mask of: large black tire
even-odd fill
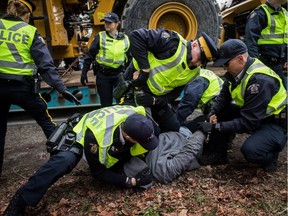
[[[221,27],[222,21],[220,9],[216,1],[217,0],[178,0],[174,1],[162,0],[128,0],[124,8],[122,16],[122,29],[125,33],[129,34],[132,30],[140,28],[148,28],[150,18],[153,13],[157,8],[166,3],[178,2],[187,6],[194,14],[196,18],[198,27],[197,34],[197,38],[202,32],[206,32],[217,44],[220,37],[221,31]],[[192,38],[185,38],[188,39],[194,39]]]

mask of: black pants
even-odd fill
[[[80,160],[82,155],[78,155],[72,152],[68,151],[59,151],[51,156],[49,160],[38,169],[35,174],[29,178],[29,180],[26,184],[22,185],[18,192],[24,200],[27,205],[35,207],[40,201],[51,185],[55,183],[58,179],[67,174],[71,172],[76,166]]]
[[[15,81],[0,82],[0,102],[1,100],[0,107],[0,174],[1,174],[3,163],[4,158],[4,153],[5,139],[7,128],[7,123],[8,119],[7,118],[8,114],[11,104],[17,105],[22,108],[32,116],[41,127],[47,139],[54,130],[56,126],[48,112],[47,105],[43,99],[38,94],[34,94],[30,92],[24,91],[21,87],[22,83]],[[32,130],[31,134],[34,132]]]
[[[158,106],[156,105],[151,107],[152,116],[155,121],[156,122],[157,122],[159,127],[161,131],[162,134],[162,132],[175,131],[179,131],[180,127],[180,124],[176,117],[172,108],[169,104],[164,105],[166,106]]]
[[[118,84],[118,79],[117,75],[107,75],[100,72],[97,72],[96,79],[97,91],[99,95],[101,104],[101,107],[105,107],[110,106],[113,104],[113,90]]]

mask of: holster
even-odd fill
[[[76,142],[76,135],[73,130],[73,128],[80,120],[82,116],[81,114],[77,113],[76,113],[69,118],[68,118],[66,122],[63,122],[58,126],[56,128],[53,132],[48,139],[46,143],[47,147],[47,151],[50,153],[56,151],[70,151],[75,153],[76,154],[82,154],[82,146]]]
[[[125,93],[129,88],[130,86],[130,82],[124,80],[124,75],[123,73],[119,73],[118,77],[119,81],[117,86],[116,87],[113,91],[113,97],[117,100],[119,100]]]
[[[54,151],[59,143],[63,136],[66,131],[68,125],[67,122],[63,122],[58,126],[56,128],[50,136],[46,142],[47,150],[50,153]]]
[[[79,144],[76,141],[76,134],[73,132],[69,132],[62,136],[62,137],[60,141],[57,146],[56,146],[54,150],[63,151],[70,151],[81,156],[83,147]]]

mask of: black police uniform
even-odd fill
[[[178,35],[176,32],[162,29],[153,30],[143,29],[139,29],[130,33],[129,37],[131,44],[130,50],[132,55],[137,61],[139,68],[145,69],[150,67],[149,61],[147,57],[147,53],[148,51],[152,52],[155,57],[160,60],[167,59],[175,54],[177,50],[180,40]],[[142,88],[143,92],[147,93],[155,98],[155,105],[150,106],[143,104],[139,104],[151,108],[152,116],[154,120],[158,123],[160,128],[162,132],[169,131],[178,131],[180,127],[179,121],[178,121],[170,104],[174,103],[175,101],[180,95],[185,86],[186,85],[179,86],[175,88],[171,91],[165,95],[159,96],[154,95],[147,86]],[[131,62],[125,73],[125,80],[133,80],[133,74],[136,70]],[[190,62],[192,60],[191,51],[191,41],[187,41],[187,62]],[[130,92],[125,95],[124,100],[124,104],[126,103],[131,104],[133,97]],[[193,67],[189,69],[193,69],[197,67]],[[148,101],[144,97],[144,101]]]
[[[286,60],[287,63],[287,44],[268,44],[258,45],[257,41],[261,36],[261,31],[267,27],[268,20],[265,12],[262,7],[258,7],[251,13],[247,20],[245,31],[245,43],[248,48],[248,52],[251,57],[257,58],[263,62],[263,63],[269,67],[279,75],[283,81],[284,86],[286,87],[286,79],[283,70],[283,64]],[[267,1],[266,4],[275,11],[275,13],[280,12],[274,8]]]
[[[129,48],[126,54],[128,60],[127,61],[124,65],[116,69],[98,64],[95,60],[97,54],[98,54],[100,47],[99,43],[100,39],[100,38],[99,34],[97,34],[92,42],[88,52],[87,53],[84,58],[83,66],[82,70],[82,74],[87,74],[90,69],[90,66],[93,62],[93,71],[95,76],[96,74],[96,79],[97,91],[99,95],[101,104],[101,107],[104,107],[111,106],[113,102],[113,89],[117,86],[118,82],[118,77],[117,75],[121,72],[123,72],[126,66],[131,59]],[[124,34],[120,32],[117,36],[115,40],[119,39],[120,40],[124,38]],[[107,37],[108,37],[112,38],[108,32],[106,32]]]
[[[41,96],[34,92],[34,79],[29,76],[16,76],[4,74],[0,72],[0,99],[1,103],[0,108],[0,176],[2,170],[4,150],[5,140],[5,136],[7,129],[7,118],[10,106],[14,104],[22,108],[30,114],[31,114],[36,121],[41,127],[44,132],[46,137],[48,138],[55,128],[56,125],[49,114],[47,108],[47,104]],[[55,89],[60,92],[65,92],[66,88],[59,76],[53,63],[53,61],[47,48],[41,36],[36,31],[30,51],[31,55],[40,74],[44,81]],[[24,21],[20,18],[12,15],[8,15],[2,18],[13,21]],[[5,31],[4,26],[0,24],[0,29]]]
[[[217,116],[217,122],[220,122],[221,126],[219,130],[215,130],[211,135],[209,143],[210,147],[208,151],[212,151],[221,156],[222,162],[227,160],[227,137],[233,133],[249,133],[252,135],[242,144],[241,151],[247,161],[253,163],[260,164],[264,167],[269,164],[276,162],[278,157],[278,153],[282,150],[286,142],[286,133],[284,128],[276,122],[274,115],[270,117],[264,118],[268,104],[275,93],[279,90],[280,86],[278,80],[264,74],[256,73],[251,77],[247,85],[252,87],[245,90],[245,101],[244,105],[241,109],[231,103],[232,101],[229,82],[233,83],[231,91],[241,84],[241,81],[246,71],[253,63],[255,59],[249,57],[241,75],[237,81],[233,78],[231,74],[227,73],[225,75],[226,80],[223,85],[220,93],[216,98],[214,103],[211,108],[209,115],[216,114]],[[199,162],[203,164],[209,163],[209,160],[203,160]],[[260,85],[256,83],[262,83]]]

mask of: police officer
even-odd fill
[[[192,79],[198,76],[200,72],[200,65],[205,64],[217,56],[217,48],[212,40],[207,34],[203,33],[201,37],[193,41],[187,41],[178,33],[173,31],[161,29],[153,30],[143,29],[139,29],[131,32],[129,36],[131,44],[131,52],[133,59],[132,64],[125,70],[125,79],[132,80],[132,85],[136,90],[134,95],[136,104],[151,108],[153,118],[159,125],[162,132],[167,131],[179,131],[179,124],[176,119],[173,112],[168,103],[172,103],[180,94],[186,84]],[[129,92],[124,98],[124,104],[126,99],[131,97]]]
[[[205,69],[201,69],[198,77],[192,80],[186,85],[184,90],[184,94],[179,103],[176,110],[175,114],[177,118],[181,125],[185,125],[187,127],[193,132],[197,130],[197,123],[205,120],[208,113],[216,97],[219,93],[222,87],[223,80],[213,72],[209,70]],[[201,115],[195,119],[189,121],[186,120],[188,116],[192,114],[196,108],[200,109],[203,115]]]
[[[281,7],[281,4],[287,3],[287,0],[266,0],[266,2],[258,7],[252,12],[248,18],[245,30],[245,42],[248,48],[249,55],[254,58],[258,58],[266,65],[276,72],[280,76],[283,81],[284,85],[287,90],[287,81],[284,73],[283,68],[286,61],[286,70],[287,68],[287,55],[288,15],[287,10],[283,7]]]
[[[264,171],[271,172],[276,171],[278,154],[283,148],[286,142],[286,132],[284,126],[288,123],[284,118],[282,126],[280,116],[285,113],[285,108],[287,104],[287,93],[279,76],[273,71],[257,59],[249,57],[247,46],[241,40],[235,39],[230,39],[222,44],[220,48],[220,58],[214,62],[215,67],[223,65],[227,72],[225,76],[226,78],[221,91],[211,108],[209,115],[209,122],[200,123],[200,129],[207,132],[212,131],[210,139],[213,139],[212,134],[219,136],[225,136],[230,133],[248,133],[252,135],[245,140],[241,148],[241,151],[245,159],[249,162],[261,165]],[[214,154],[208,154],[201,157],[200,163],[205,164],[219,164],[227,161],[227,146],[223,143],[214,143]]]
[[[101,21],[105,21],[105,31],[101,31],[95,37],[84,59],[82,72],[81,79],[81,84],[86,85],[88,81],[87,74],[90,68],[92,62],[95,64],[93,69],[96,76],[97,89],[102,107],[111,106],[113,102],[113,91],[114,87],[118,84],[118,79],[117,75],[125,69],[126,65],[129,61],[130,56],[129,51],[130,43],[127,35],[118,31],[117,29],[120,23],[118,15],[112,12],[113,13],[107,13]]]
[[[154,133],[154,127],[152,121],[147,118],[144,107],[137,107],[117,105],[92,111],[86,114],[82,118],[72,117],[67,121],[67,125],[72,125],[64,130],[63,135],[57,136],[57,134],[61,134],[58,130],[62,131],[62,125],[52,134],[47,143],[52,151],[52,155],[48,161],[36,171],[36,173],[30,178],[28,182],[21,186],[14,195],[4,213],[5,216],[16,216],[24,214],[26,206],[36,206],[40,201],[50,186],[64,175],[70,173],[82,157],[83,150],[91,171],[91,175],[98,180],[117,185],[125,188],[145,186],[152,183],[152,177],[150,172],[141,172],[134,176],[127,176],[120,172],[125,163],[133,157],[135,157],[146,154],[147,152],[156,148],[158,144],[158,139]],[[52,140],[61,140],[53,145]]]
[[[30,0],[12,0],[8,2],[7,13],[0,21],[0,42],[1,46],[0,59],[0,142],[0,177],[2,169],[6,131],[7,129],[7,117],[11,104],[17,105],[32,115],[37,122],[41,127],[48,138],[55,128],[55,124],[52,120],[47,110],[47,105],[43,98],[38,94],[38,82],[39,78],[37,72],[39,72],[44,81],[62,94],[65,99],[78,104],[79,102],[72,94],[67,91],[66,87],[60,78],[53,63],[52,59],[42,37],[38,33],[35,27],[28,24],[31,15],[35,8],[34,3]]]

